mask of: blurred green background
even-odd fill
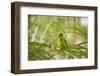
[[[50,16],[34,15],[28,15],[28,60],[49,60],[66,59],[83,59],[88,58],[88,37],[88,18],[86,17],[82,17],[66,16]]]

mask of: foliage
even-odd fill
[[[87,39],[88,34],[87,31],[87,25],[83,23],[82,24],[82,19],[87,19],[84,17],[77,17],[65,16],[67,17],[61,16],[43,16],[33,15],[29,15],[28,18],[28,60],[48,60],[65,59],[78,59],[87,58],[88,56]]]

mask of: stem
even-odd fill
[[[40,39],[41,43],[42,42],[47,31],[49,27],[52,22],[51,20],[47,25],[46,28],[43,33]]]
[[[38,24],[32,37],[32,42],[34,42],[36,35],[37,32],[40,24],[39,22]],[[39,19],[40,21],[40,17],[39,15]]]

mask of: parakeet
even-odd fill
[[[60,50],[68,49],[68,45],[67,41],[66,41],[64,36],[63,33],[59,33],[57,39],[57,45]]]

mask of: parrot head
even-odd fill
[[[58,36],[59,37],[64,37],[63,33],[59,33]]]

